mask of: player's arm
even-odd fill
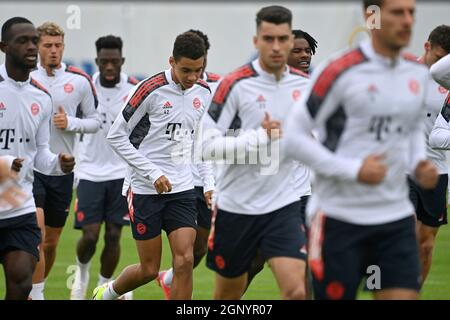
[[[160,178],[163,176],[163,173],[158,166],[157,166],[135,148],[131,142],[132,134],[136,135],[137,133],[133,131],[140,122],[142,124],[141,120],[145,120],[148,115],[147,111],[151,105],[151,95],[136,108],[127,103],[133,98],[134,94],[131,94],[125,106],[116,118],[107,135],[107,140],[120,157],[122,157],[137,173],[146,178],[153,184]]]
[[[213,170],[213,163],[210,161],[202,159],[201,146],[202,148],[201,142],[201,138],[203,130],[203,118],[198,124],[196,129],[195,134],[193,146],[193,153],[194,157],[193,160],[198,170],[200,176],[202,180],[203,184],[204,193],[211,191],[214,191],[215,187],[215,182]]]
[[[36,136],[36,143],[37,151],[34,160],[34,166],[38,171],[56,173],[62,173],[61,167],[60,167],[58,159],[58,155],[51,152],[49,147],[50,125],[50,117],[52,109],[50,99],[49,102],[44,109],[45,117],[42,122],[38,129]]]
[[[83,133],[94,133],[98,131],[101,124],[101,120],[99,115],[97,111],[98,102],[94,86],[90,80],[83,78],[84,87],[83,94],[83,98],[81,102],[81,109],[83,117],[81,119],[74,116],[67,116],[67,126],[66,130],[69,131]]]
[[[429,136],[429,144],[433,149],[437,149],[450,150],[450,95],[449,96],[447,102],[444,106],[441,112],[438,116],[436,120],[433,128]]]
[[[239,102],[237,89],[233,88],[225,102],[218,101],[219,99],[222,82],[219,86],[207,113],[203,115],[203,124],[202,145],[203,159],[208,160],[226,160],[234,163],[245,160],[248,154],[257,152],[260,146],[269,144],[271,142],[266,130],[262,126],[257,129],[240,130],[238,135],[234,123],[237,118],[239,110]]]
[[[430,71],[433,78],[433,79],[446,89],[450,90],[450,54],[447,54],[446,56],[442,58],[434,64],[431,66]]]
[[[299,103],[295,106],[292,114],[288,119],[285,132],[285,138],[282,142],[282,149],[287,156],[299,161],[308,166],[317,173],[323,176],[336,178],[340,180],[355,181],[368,184],[377,184],[381,182],[386,172],[386,168],[381,162],[379,155],[371,155],[364,159],[344,157],[336,154],[330,146],[326,147],[319,141],[314,138],[311,133],[316,130],[325,129],[327,121],[334,115],[340,105],[342,105],[341,93],[344,89],[342,82],[342,78],[337,80],[325,95],[316,89],[321,87],[320,78],[321,72],[317,71],[314,75],[310,85]]]

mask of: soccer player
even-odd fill
[[[408,197],[408,185],[404,173],[411,172],[411,176],[421,188],[430,189],[436,185],[438,176],[436,168],[426,158],[422,116],[429,74],[423,65],[403,59],[400,55],[401,49],[408,45],[411,36],[415,10],[415,0],[365,0],[364,11],[373,4],[380,7],[381,28],[371,30],[372,39],[364,42],[359,47],[338,54],[322,64],[314,74],[311,85],[289,119],[285,132],[287,153],[316,171],[315,187],[308,206],[308,214],[313,216],[309,241],[309,262],[314,279],[314,294],[316,299],[355,299],[360,280],[369,272],[374,272],[375,299],[417,299],[420,286],[419,252],[416,239],[414,209]],[[319,140],[313,139],[309,133],[317,128]]]
[[[89,282],[89,273],[90,261],[95,251],[102,223],[105,222],[105,244],[101,256],[101,264],[98,285],[102,285],[111,280],[120,258],[120,238],[123,225],[129,225],[128,214],[128,205],[125,197],[121,195],[122,187],[127,168],[126,162],[116,154],[107,141],[106,136],[112,124],[121,110],[130,92],[138,82],[120,71],[126,59],[122,55],[123,44],[121,38],[111,35],[101,37],[95,42],[97,52],[96,63],[100,72],[93,75],[93,82],[98,96],[99,104],[97,109],[102,119],[102,125],[97,133],[84,135],[79,147],[79,160],[76,174],[79,179],[77,190],[78,202],[75,223],[75,228],[82,229],[82,235],[77,244],[77,263],[78,267],[71,293],[71,300],[84,300]]]
[[[17,178],[18,184],[27,195],[27,200],[17,207],[5,204],[0,207],[0,261],[3,265],[5,273],[6,289],[6,299],[27,299],[32,286],[32,276],[37,262],[39,258],[40,230],[37,224],[35,203],[32,197],[33,168],[50,172],[61,172],[68,173],[73,169],[74,163],[73,157],[64,153],[57,155],[50,152],[49,147],[49,126],[52,109],[51,99],[47,91],[34,79],[30,77],[30,71],[36,67],[38,34],[34,26],[27,18],[15,17],[6,21],[2,26],[0,48],[5,54],[5,64],[0,66],[0,133],[0,155],[3,159],[7,156],[17,159],[22,159]]]
[[[443,148],[441,144],[431,145],[434,139],[429,143],[428,139],[431,132],[447,96],[447,90],[443,88],[429,75],[427,92],[424,109],[422,115],[425,122],[425,131],[427,146],[427,158],[438,168],[439,180],[437,186],[433,189],[429,190],[425,190],[418,185],[413,179],[408,178],[410,189],[410,198],[414,206],[417,217],[417,234],[419,245],[419,249],[421,264],[421,282],[424,283],[430,269],[432,261],[432,255],[438,230],[441,225],[447,224],[447,207],[448,171],[445,150],[438,150],[431,148],[436,147]],[[442,25],[434,29],[430,34],[424,45],[425,52],[419,61],[424,64],[429,68],[435,63],[450,52],[450,26]],[[440,122],[444,119],[441,115]]]
[[[207,242],[211,225],[211,209],[212,195],[214,188],[214,181],[213,168],[211,167],[207,174],[203,179],[200,174],[197,167],[197,163],[193,162],[191,165],[191,169],[193,174],[195,191],[196,195],[197,221],[198,226],[197,233],[194,245],[194,262],[193,267],[195,268],[206,254],[207,250]],[[206,71],[207,63],[207,57],[210,46],[209,40],[206,34],[199,30],[190,29],[188,31],[196,34],[203,39],[205,46],[206,53],[204,59],[204,70],[201,77],[210,87],[212,94],[214,94],[221,77],[217,74]],[[169,299],[170,295],[170,289],[173,277],[173,268],[159,272],[157,280],[163,291],[166,299]]]
[[[106,137],[114,149],[132,168],[130,198],[130,217],[133,236],[136,242],[140,263],[126,267],[116,280],[94,290],[94,299],[114,299],[121,295],[149,282],[157,277],[160,266],[162,245],[161,228],[166,231],[172,253],[173,267],[173,278],[170,295],[170,299],[192,299],[193,248],[196,235],[196,203],[192,172],[190,167],[192,142],[201,117],[210,98],[210,89],[206,82],[200,79],[204,67],[205,44],[198,35],[188,32],[177,36],[169,62],[171,68],[146,79],[139,83],[128,99],[124,108],[115,121]]]
[[[318,42],[306,32],[299,30],[293,30],[294,38],[294,48],[292,49],[288,59],[288,65],[298,69],[308,74],[310,73],[311,61],[312,57],[316,52]]]
[[[259,53],[259,58],[224,77],[218,87],[204,120],[205,128],[203,155],[205,159],[225,160],[225,166],[217,180],[217,207],[213,216],[206,265],[216,273],[214,299],[240,299],[247,285],[248,270],[258,250],[269,264],[278,284],[283,299],[305,299],[305,270],[306,248],[305,236],[301,228],[300,206],[299,195],[295,192],[294,161],[279,159],[277,150],[280,126],[290,115],[295,102],[306,88],[309,82],[304,73],[287,65],[287,58],[293,46],[292,17],[290,10],[280,6],[270,6],[261,9],[256,16],[256,32],[254,44]],[[238,133],[228,129],[240,129]]]
[[[73,155],[76,133],[94,133],[100,128],[100,120],[96,111],[97,101],[95,90],[89,76],[77,68],[65,65],[62,61],[64,46],[64,31],[57,25],[51,22],[47,22],[38,27],[39,41],[39,52],[40,60],[37,70],[32,72],[32,76],[38,80],[51,93],[53,106],[50,141],[50,148],[53,153],[65,152]],[[37,208],[38,223],[43,234],[40,260],[33,278],[33,289],[31,293],[31,299],[44,299],[44,288],[45,282],[56,258],[56,248],[67,217],[72,196],[73,178],[73,173],[61,175],[52,174],[48,171],[44,171],[37,169],[35,173],[35,179],[33,187],[33,192]],[[76,117],[77,111],[83,115],[83,120]]]

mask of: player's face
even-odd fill
[[[306,73],[308,73],[310,66],[312,55],[311,47],[307,41],[303,38],[294,39],[294,46],[289,55],[287,64],[291,66],[300,70]]]
[[[13,65],[21,69],[35,69],[37,62],[37,54],[38,50],[37,47],[38,37],[36,29],[32,24],[26,23],[20,23],[12,26],[9,31],[12,36],[10,40],[6,42],[2,42],[2,51],[6,53]]]
[[[425,50],[424,61],[427,66],[430,67],[435,63],[448,54],[449,52],[445,51],[441,46],[437,45],[432,46],[428,40],[425,45]]]
[[[414,23],[415,5],[415,0],[384,0],[380,11],[381,29],[373,29],[373,37],[385,47],[391,50],[399,50],[405,47],[409,44],[412,32],[412,28]]]
[[[64,40],[63,36],[54,36],[42,35],[39,41],[39,53],[41,64],[46,67],[55,68],[59,67],[62,60],[63,53],[64,49]]]
[[[279,25],[263,21],[257,30],[257,34],[254,38],[254,44],[259,53],[261,65],[269,71],[276,71],[284,68],[287,62],[289,54],[293,48],[294,42],[291,28],[288,23],[279,24]]]
[[[112,86],[120,82],[120,78],[121,68],[125,60],[122,56],[120,49],[112,49],[102,48],[97,54],[96,63],[99,69],[100,77],[103,83]]]
[[[182,57],[177,61],[171,56],[169,62],[172,68],[174,77],[174,81],[181,84],[184,89],[189,89],[198,81],[202,74],[204,65],[204,57],[194,60],[184,57]]]

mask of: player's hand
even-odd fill
[[[61,153],[60,155],[59,153],[59,160],[61,169],[65,174],[72,172],[73,169],[75,165],[75,160],[73,156],[69,154],[65,153]]]
[[[211,210],[212,204],[212,199],[213,191],[211,190],[212,191],[208,191],[204,193],[204,196],[206,204],[209,210],[210,208]]]
[[[439,177],[438,172],[436,168],[430,161],[426,160],[421,160],[418,164],[415,171],[415,175],[417,184],[424,189],[431,189],[435,188],[438,182]]]
[[[159,194],[169,192],[173,191],[172,190],[172,186],[169,180],[163,175],[154,182],[154,184],[155,188],[158,193]]]
[[[67,114],[66,114],[63,106],[58,106],[58,111],[53,117],[53,122],[56,128],[62,129],[63,130],[67,128],[68,123]]]
[[[281,123],[278,121],[272,120],[267,112],[265,112],[265,116],[261,126],[265,129],[268,136],[271,140],[275,140],[280,138],[282,134],[281,127]]]
[[[24,159],[22,158],[16,158],[15,160],[14,158],[11,168],[11,170],[16,173],[19,173],[23,165],[22,162],[23,164]]]
[[[374,185],[381,183],[385,177],[387,172],[387,167],[382,161],[385,156],[377,155],[369,155],[364,161],[359,171],[358,176],[358,181],[365,184]]]
[[[23,191],[14,179],[14,175],[9,166],[7,161],[0,160],[0,206],[9,205],[7,206],[17,207],[25,201],[27,197],[26,193]]]

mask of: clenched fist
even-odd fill
[[[59,160],[61,169],[64,173],[68,174],[68,173],[72,172],[73,169],[75,164],[75,160],[73,156],[69,154],[65,153],[61,153],[59,156]]]
[[[163,175],[154,182],[154,185],[158,194],[169,192],[173,191],[172,190],[172,186],[169,180]]]

